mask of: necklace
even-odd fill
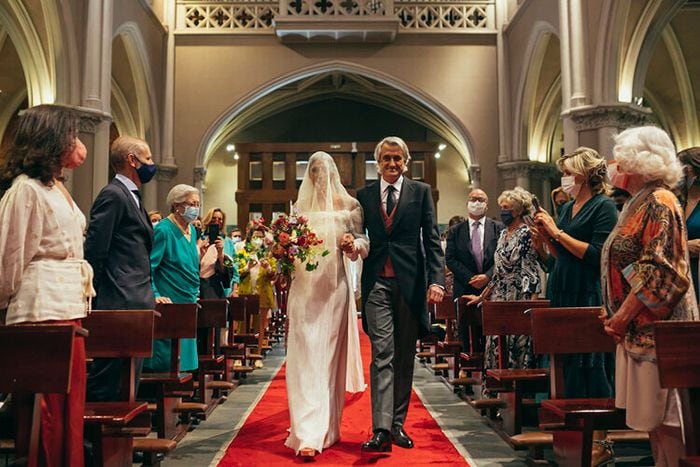
[[[180,224],[176,216],[172,213],[168,216],[168,217],[181,231],[185,237],[190,238],[190,233],[189,224],[186,225],[186,228],[183,228]]]

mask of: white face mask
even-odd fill
[[[561,187],[566,193],[575,198],[579,193],[581,188],[581,184],[577,184],[573,175],[565,176],[561,177]]]
[[[254,247],[259,248],[263,243],[263,239],[258,237],[251,239],[251,243]]]
[[[239,236],[233,236],[232,238],[233,242],[239,242],[241,241],[241,237]]]
[[[487,206],[487,202],[477,201],[469,201],[467,204],[468,214],[475,216],[481,216],[485,214]]]
[[[155,227],[159,222],[160,221],[152,221],[152,226]]]

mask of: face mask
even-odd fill
[[[199,208],[194,206],[187,206],[182,214],[181,214],[184,219],[189,223],[193,222],[198,217],[199,213]]]
[[[507,226],[511,224],[514,220],[514,216],[512,212],[508,210],[501,210],[500,215],[502,223]]]
[[[629,179],[629,175],[624,173],[620,173],[618,169],[618,165],[616,162],[608,163],[608,176],[612,185],[619,188],[626,190],[628,185]]]
[[[141,163],[140,167],[136,169],[137,174],[141,183],[144,184],[149,182],[153,177],[156,174],[157,168],[155,164],[151,164],[149,165]]]
[[[233,236],[232,239],[233,242],[239,242],[241,241],[241,237],[239,236]]]
[[[468,212],[470,215],[477,216],[482,216],[486,211],[487,203],[480,201],[469,201],[467,204]]]
[[[199,239],[201,237],[202,233],[202,232],[201,228],[197,227],[195,227],[196,238]]]
[[[159,222],[160,221],[152,221],[152,226],[155,227]]]
[[[263,243],[263,239],[258,237],[257,238],[253,238],[251,241],[251,244],[256,248],[257,248],[261,247]]]
[[[576,184],[574,176],[562,176],[561,179],[561,188],[568,194],[573,197],[577,196],[581,188],[581,184]]]
[[[86,160],[87,152],[86,148],[79,138],[75,138],[74,145],[70,152],[69,152],[63,157],[62,162],[63,167],[70,169],[75,169],[81,166],[84,162]]]

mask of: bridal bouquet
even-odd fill
[[[295,259],[305,264],[305,270],[312,271],[318,267],[318,256],[325,257],[330,252],[322,246],[323,240],[317,237],[308,224],[308,219],[303,216],[298,216],[293,213],[289,215],[281,215],[270,224],[269,231],[273,241],[269,252],[277,261],[280,273],[289,277],[295,269]]]

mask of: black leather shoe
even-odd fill
[[[393,443],[402,448],[411,449],[414,445],[413,440],[409,437],[403,429],[403,427],[394,427],[391,432],[391,436]]]
[[[369,452],[392,452],[392,446],[391,442],[392,438],[389,432],[385,430],[380,429],[375,431],[371,439],[366,442],[362,444],[362,451]]]

